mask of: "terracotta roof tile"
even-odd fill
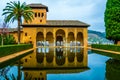
[[[89,26],[89,25],[83,22],[76,20],[47,20],[47,24],[44,25],[54,25],[52,26],[56,25],[57,27],[57,25],[60,26],[68,26],[66,25],[71,26]]]
[[[39,9],[37,8],[46,9],[47,13],[48,11],[48,7],[42,4],[38,4],[36,3],[34,4],[35,3],[27,5],[30,6],[31,8],[35,8]]]
[[[41,27],[86,27],[91,26],[89,24],[76,20],[47,20],[47,23],[45,24],[24,24],[21,26],[26,27],[32,26]]]

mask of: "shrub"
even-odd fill
[[[13,35],[4,35],[3,44],[4,45],[16,44],[16,43],[15,39]],[[0,45],[2,45],[2,36],[0,34]]]
[[[32,48],[34,46],[31,44],[21,44],[17,45],[18,44],[14,45],[10,45],[0,46],[0,57],[1,57],[11,54],[21,51]]]
[[[107,50],[115,51],[120,52],[120,45],[109,45],[97,44],[92,44],[92,48],[102,49]]]

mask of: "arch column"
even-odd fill
[[[46,46],[46,37],[44,37],[44,46]]]
[[[65,47],[67,47],[67,44],[68,40],[67,42],[68,34],[68,30],[66,28],[65,35],[65,44],[66,42]]]
[[[88,43],[88,37],[87,28],[84,28],[83,31],[84,35],[83,33],[83,46],[86,47],[87,47]]]
[[[46,28],[44,28],[44,35],[43,33],[44,37],[44,47],[46,43]]]
[[[75,33],[74,31],[75,39],[75,46],[78,46],[76,45],[77,41],[77,28],[75,28]]]
[[[54,37],[53,45],[55,48],[56,44],[56,30],[54,28],[53,33],[53,39]]]

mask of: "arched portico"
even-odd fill
[[[42,32],[38,32],[36,38],[37,46],[44,46],[44,37]]]
[[[65,31],[61,29],[60,29],[56,31],[56,46],[64,46],[65,38]]]
[[[46,37],[46,45],[51,46],[53,46],[54,40],[53,33],[51,32],[47,32]]]
[[[38,31],[37,34],[36,38],[37,46],[62,46],[66,47],[71,46],[85,46],[84,43],[84,42],[88,43],[86,41],[88,40],[85,41],[87,35],[86,32],[83,36],[84,31],[81,31],[84,29],[79,29],[73,28],[73,31],[69,31],[68,28],[64,28],[58,29],[59,28],[56,29],[52,28],[54,29],[52,29],[46,28],[42,29],[42,31]],[[40,30],[39,27],[38,30]]]
[[[77,34],[77,38],[76,45],[79,46],[84,46],[83,39],[83,33],[79,32]]]
[[[68,35],[68,36],[67,40],[68,38],[67,42],[69,43],[69,46],[75,46],[74,41],[75,43],[75,39],[74,34],[73,32],[69,32]]]

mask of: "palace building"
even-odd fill
[[[88,36],[87,29],[89,26],[89,25],[83,22],[76,20],[47,20],[47,17],[48,7],[42,4],[29,4],[29,5],[32,9],[32,10],[34,13],[34,20],[31,22],[27,23],[24,21],[23,25],[22,23],[23,30],[22,28],[21,41],[23,43],[28,43],[30,42],[34,44],[34,47],[39,46],[66,46],[64,47],[71,46],[82,46],[87,47]]]

